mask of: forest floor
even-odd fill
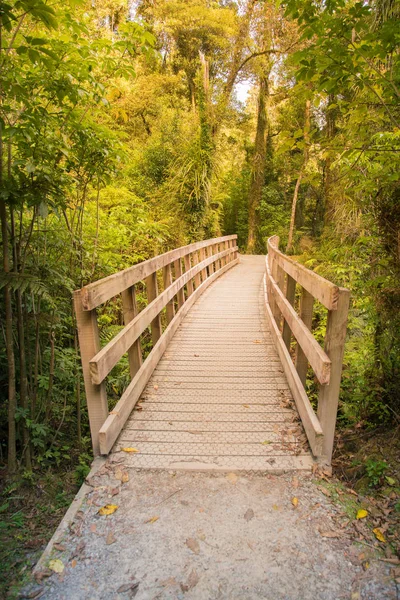
[[[400,595],[400,564],[389,538],[392,525],[386,523],[392,508],[384,510],[375,499],[360,494],[322,473],[271,475],[216,474],[125,469],[123,464],[108,460],[88,482],[90,486],[72,524],[54,547],[51,554],[36,572],[35,579],[20,592],[19,597],[51,600],[128,599],[228,599],[319,600],[370,600],[398,599]],[[110,515],[101,515],[101,508],[110,504]],[[367,509],[367,516],[357,520],[357,511]],[[388,495],[386,507],[395,501]]]

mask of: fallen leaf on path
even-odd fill
[[[111,488],[110,491],[110,496],[114,496],[119,494],[120,490],[120,488],[118,487],[114,487],[116,488]]]
[[[71,567],[74,568],[76,567],[77,563],[76,559],[73,559],[70,564]]]
[[[99,509],[98,514],[102,516],[107,516],[113,514],[118,508],[118,506],[113,504],[108,504],[103,507]]]
[[[64,565],[62,561],[58,559],[54,559],[49,561],[49,568],[56,573],[62,573],[64,570]]]
[[[266,440],[262,442],[262,445],[268,445],[272,443],[270,440]]]
[[[256,344],[260,344],[263,342],[260,340],[254,340],[253,343]]]
[[[198,541],[193,538],[189,538],[185,542],[187,546],[193,553],[198,554],[200,553],[200,547]]]
[[[128,472],[124,471],[122,475],[121,482],[122,483],[127,483],[129,480],[129,476]]]
[[[299,481],[297,477],[293,477],[292,484],[292,485],[294,488],[298,488],[299,484]]]
[[[385,478],[387,482],[390,486],[395,486],[396,484],[396,480],[394,478],[387,476]]]
[[[133,447],[125,447],[120,450],[127,453],[138,453],[139,451],[139,450]]]
[[[157,384],[153,386],[154,388],[154,390],[158,390],[159,388],[159,387]]]
[[[145,524],[150,523],[150,524],[156,522],[159,518],[159,516],[154,516],[144,522],[147,523]]]
[[[34,577],[37,583],[41,583],[42,579],[45,578],[49,577],[51,576],[53,572],[48,568],[44,569],[45,570],[35,572]]]
[[[368,511],[364,509],[359,509],[356,516],[356,519],[362,519],[368,516]]]
[[[130,596],[131,598],[135,597],[138,591],[139,585],[138,581],[137,583],[130,583],[121,585],[117,590],[117,593],[125,593],[130,592]]]
[[[250,408],[249,405],[245,404],[243,404],[243,407],[246,408]]]
[[[373,532],[377,540],[378,539],[380,542],[385,543],[386,543],[386,539],[382,532],[380,528],[375,528],[374,527]]]
[[[298,504],[298,499],[297,497],[293,497],[291,503],[292,501],[292,505],[295,507],[293,508],[297,508]]]
[[[325,488],[321,487],[318,487],[318,488],[322,493],[328,497],[331,497],[332,495],[330,491]]]
[[[253,509],[249,508],[244,515],[244,518],[247,522],[254,518],[254,513]]]
[[[53,546],[55,549],[62,552],[63,551],[65,551],[65,547],[62,545],[58,543],[55,543]]]
[[[97,525],[96,524],[92,524],[90,527],[90,531],[93,533],[95,533],[97,529]]]
[[[117,541],[115,537],[113,532],[111,531],[109,532],[108,533],[106,539],[106,545],[110,545],[116,542]]]
[[[334,531],[320,531],[320,535],[323,537],[330,538],[337,538],[341,537],[339,533]]]
[[[231,472],[226,475],[226,479],[232,484],[236,484],[236,483],[238,479],[237,475],[235,473]]]
[[[186,583],[186,584],[181,583],[180,585],[182,592],[186,592],[190,590],[196,586],[199,581],[199,576],[197,573],[195,569],[193,569],[190,574]]]
[[[39,597],[43,594],[45,588],[41,587],[34,590],[29,593],[23,594],[23,596],[18,596],[21,598],[32,600]]]

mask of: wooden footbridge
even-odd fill
[[[275,236],[268,241],[268,256],[238,256],[237,235],[232,235],[195,243],[163,254],[75,291],[74,300],[94,455],[120,452],[124,448],[130,451],[124,455],[130,466],[142,468],[279,471],[293,469],[310,469],[316,460],[329,464],[332,454],[349,300],[349,290],[340,288],[299,264],[278,250],[279,239]],[[121,302],[125,327],[101,349],[97,319],[97,308],[111,301]],[[105,378],[126,353],[129,358],[131,381],[116,406],[109,410]],[[327,309],[326,335],[323,349],[311,333],[314,299]],[[311,404],[304,387],[310,366],[319,390],[316,412]],[[143,361],[140,338],[150,328],[153,348]],[[146,291],[147,305],[138,310],[137,291]]]

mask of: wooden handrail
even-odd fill
[[[299,264],[278,250],[279,240],[278,236],[274,236],[268,240],[268,254],[266,260],[265,287],[265,302],[267,319],[291,390],[308,438],[313,454],[318,457],[322,457],[326,463],[330,464],[333,448],[334,436],[339,395],[350,295],[348,290],[337,286]],[[312,334],[312,314],[314,298],[320,301],[328,310],[324,349],[320,347]],[[309,362],[319,382],[318,410],[316,416],[304,388]],[[302,287],[299,316],[293,308],[297,283]],[[295,364],[290,352],[292,334],[297,342]]]
[[[83,288],[81,293],[84,310],[91,310],[104,303],[128,288],[137,283],[144,280],[153,273],[167,265],[172,264],[176,261],[196,251],[211,245],[222,243],[237,239],[237,235],[232,235],[198,242],[176,249],[170,251],[152,258],[95,282],[88,285]]]
[[[232,235],[198,242],[168,252],[94,283],[74,292],[74,301],[93,448],[94,454],[106,454],[110,451],[124,424],[142,393],[153,371],[184,316],[202,292],[219,276],[238,262],[236,241],[237,235]],[[123,314],[125,326],[116,337],[101,349],[98,328],[96,307],[118,295],[122,295]],[[131,382],[112,411],[108,412],[105,378],[127,351],[129,359]],[[143,362],[140,344],[140,336],[150,324],[154,348]],[[135,285],[144,280],[147,292],[148,304],[140,313],[137,308]],[[157,271],[162,269],[163,290],[159,295]],[[165,307],[167,326],[163,332],[160,313]],[[175,313],[175,297],[178,309]]]

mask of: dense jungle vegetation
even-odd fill
[[[269,0],[64,0],[6,0],[0,9],[0,209],[2,241],[0,371],[1,471],[31,484],[44,473],[71,471],[80,481],[92,457],[71,295],[73,290],[152,256],[199,239],[238,232],[242,252],[264,253],[269,235],[280,234],[281,247],[320,274],[351,289],[352,299],[339,417],[340,424],[365,429],[399,424],[400,417],[400,36],[398,0],[283,0],[280,4]],[[104,305],[99,315],[102,341],[108,340],[122,324],[122,315]],[[108,382],[110,398],[120,395],[128,379],[127,361],[121,363]],[[150,347],[150,334],[141,336],[144,351]],[[316,314],[317,325],[323,330],[324,314]]]

